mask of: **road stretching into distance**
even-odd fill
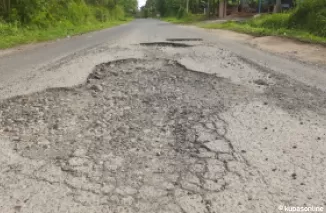
[[[305,63],[274,54],[268,53],[232,39],[222,38],[210,31],[189,26],[178,26],[152,19],[141,19],[117,27],[51,42],[26,46],[0,52],[0,212],[11,213],[168,213],[280,212],[288,207],[301,207],[326,208],[326,70],[324,66]]]

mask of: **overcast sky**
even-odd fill
[[[138,0],[138,6],[139,8],[145,5],[146,1],[147,0]]]

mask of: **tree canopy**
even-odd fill
[[[150,16],[154,16],[159,13],[162,16],[182,16],[188,12],[194,14],[204,13],[204,9],[205,7],[208,14],[216,15],[218,12],[218,8],[219,0],[147,0],[146,5],[142,9],[144,15]],[[242,5],[247,5],[254,9],[258,10],[259,0],[226,0],[229,5],[237,6]],[[272,4],[278,3],[282,0],[261,0],[262,6],[265,8]]]
[[[33,24],[42,27],[54,25],[61,22],[68,21],[72,23],[80,23],[95,18],[101,21],[109,19],[117,19],[127,14],[132,14],[136,12],[138,4],[137,5],[137,0],[0,0],[0,21],[11,22],[17,22],[21,24]]]
[[[162,16],[180,16],[184,13],[186,13],[187,7],[187,0],[147,0],[145,5],[142,9],[146,15],[147,13],[149,17],[150,16],[156,16],[154,15],[159,14]],[[203,13],[204,9],[204,5],[210,2],[211,4],[216,6],[218,0],[189,0],[189,12],[192,13]]]

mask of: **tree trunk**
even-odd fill
[[[280,13],[282,8],[281,0],[276,0],[276,4],[274,8],[274,13]]]
[[[219,3],[219,18],[225,18],[226,14],[226,4],[227,4],[226,0],[220,0]]]

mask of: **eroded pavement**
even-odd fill
[[[229,51],[204,41],[178,41],[174,44],[160,40],[165,43],[130,42],[104,45],[81,57],[70,58],[68,63],[60,63],[31,78],[34,83],[26,86],[25,92],[35,91],[52,80],[58,88],[48,89],[34,93],[0,100],[0,130],[2,137],[0,148],[0,212],[11,213],[62,213],[134,212],[163,213],[278,212],[278,206],[326,206],[325,167],[326,144],[325,125],[326,98],[324,92],[248,62]],[[79,66],[90,70],[76,75],[76,79],[71,78]],[[87,78],[86,82],[70,87],[62,87],[71,83],[81,82]]]

